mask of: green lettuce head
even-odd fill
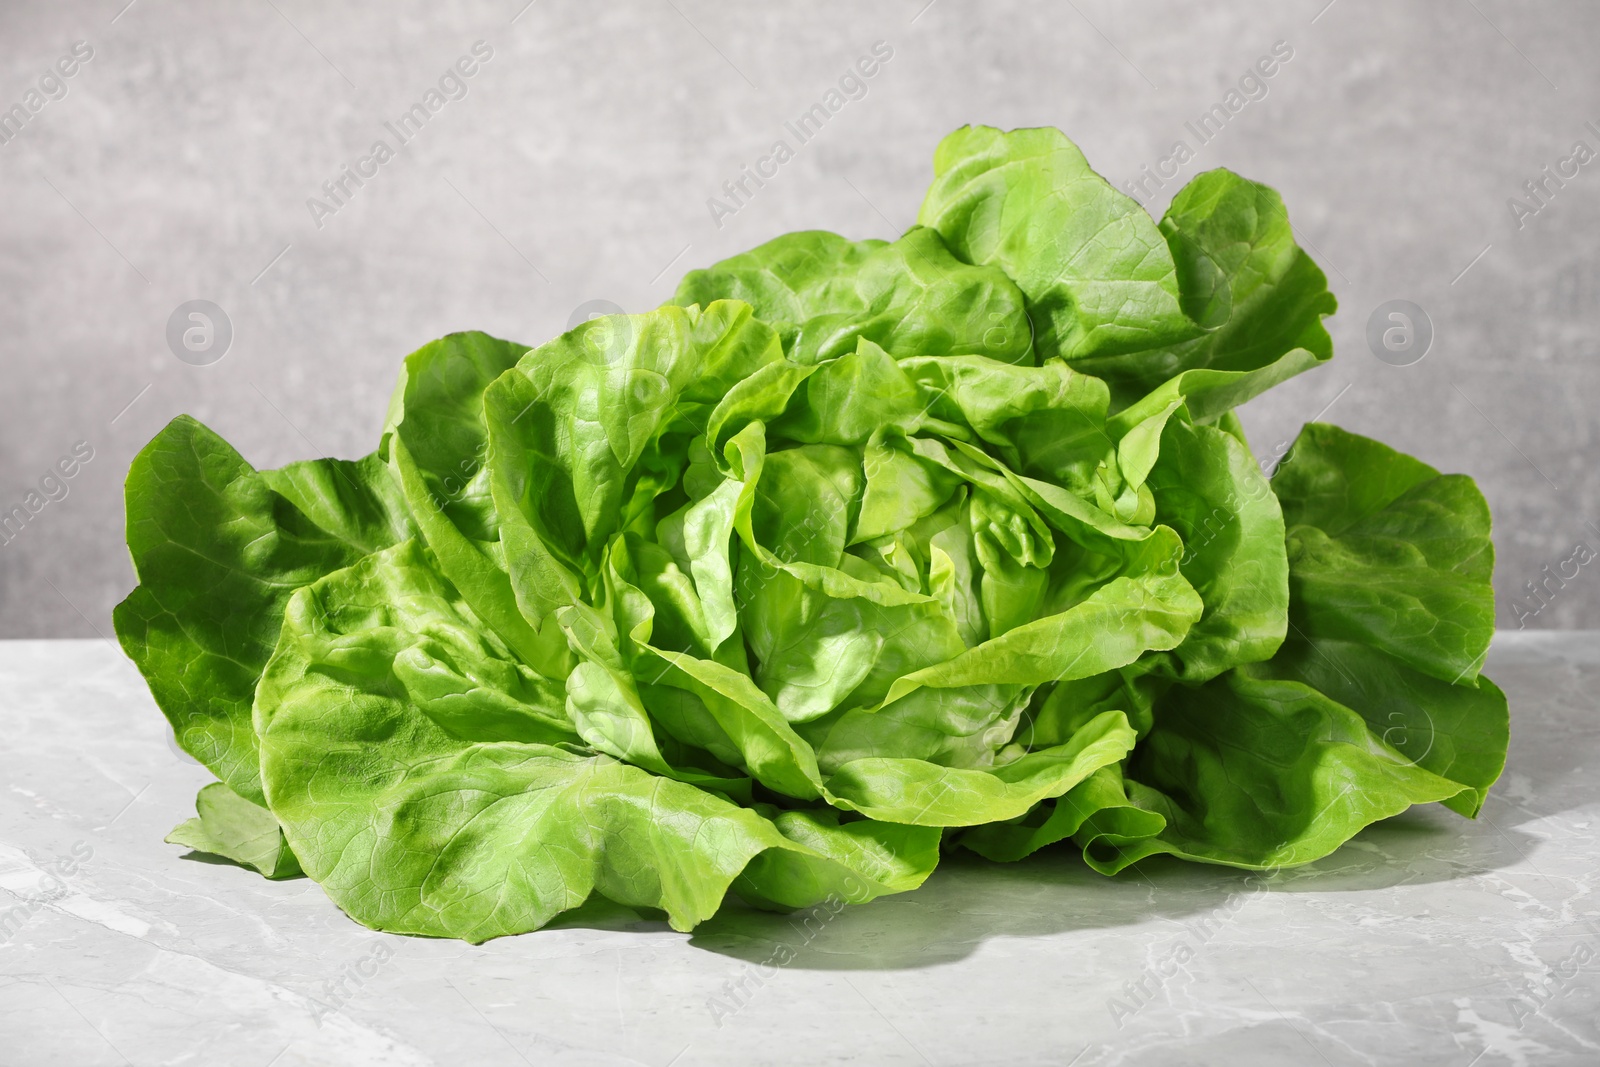
[[[1317,859],[1372,821],[1432,800],[1473,816],[1504,761],[1506,701],[1479,672],[1493,627],[1488,511],[1472,483],[1330,426],[1309,425],[1270,483],[1246,444],[1233,407],[1332,355],[1321,319],[1335,308],[1321,272],[1297,246],[1276,193],[1221,170],[1191,181],[1159,223],[1103,181],[1058,131],[962,128],[942,143],[918,225],[893,243],[796,232],[688,276],[665,307],[591,321],[533,350],[477,334],[450,335],[409,356],[374,454],[257,471],[194,419],[177,418],[137,457],[128,479],[128,540],[142,585],[117,609],[117,629],[185,749],[219,775],[170,840],[282,877],[309,874],[351,915],[376,929],[479,940],[535,929],[596,894],[694,927],[733,893],[760,907],[789,909],[914,889],[950,846],[1008,861],[1069,837],[1107,874],[1156,852],[1256,869]]]

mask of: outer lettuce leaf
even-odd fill
[[[1422,768],[1371,731],[1364,717],[1302,683],[1260,679],[1242,670],[1226,674],[1198,688],[1174,686],[1156,707],[1155,726],[1126,765],[1128,796],[1141,808],[1160,814],[1167,824],[1157,836],[1134,841],[1108,840],[1093,828],[1081,836],[1086,861],[1103,873],[1113,873],[1146,856],[1159,853],[1239,867],[1264,868],[1306,863],[1328,854],[1369,823],[1397,814],[1413,804],[1447,800],[1473,790]]]
[[[1302,680],[1363,714],[1373,731],[1422,766],[1474,790],[1444,802],[1464,815],[1474,816],[1503,767],[1510,728],[1505,695],[1479,673],[1493,633],[1492,547],[1488,506],[1469,477],[1443,474],[1379,443],[1324,424],[1310,424],[1303,431],[1273,479],[1288,524],[1293,599],[1291,644],[1267,666],[1274,676]]]
[[[297,507],[312,523],[362,552],[379,551],[416,534],[401,488],[377,452],[356,461],[323,459],[295,462],[278,469],[259,472],[268,486]]]
[[[1306,426],[1274,478],[1274,487],[1284,505],[1294,598],[1293,621],[1302,637],[1349,640],[1379,648],[1408,666],[1446,682],[1472,681],[1483,663],[1493,632],[1492,548],[1488,507],[1470,477],[1443,474],[1379,443],[1324,424]]]
[[[1338,303],[1327,290],[1325,275],[1296,243],[1282,200],[1274,190],[1221,169],[1199,174],[1177,194],[1160,224],[1176,265],[1183,309],[1206,332],[1180,343],[1076,362],[1078,369],[1105,379],[1112,391],[1115,410],[1145,398],[1142,410],[1159,409],[1181,395],[1195,420],[1206,423],[1278,383],[1331,359],[1333,345],[1320,319],[1335,312]]]
[[[140,585],[114,610],[114,623],[123,649],[140,669],[181,745],[241,797],[261,804],[256,739],[249,722],[254,687],[275,643],[284,605],[293,591],[390,543],[409,525],[383,467],[371,457],[355,463],[331,460],[292,465],[280,472],[259,473],[213,432],[189,416],[178,416],[137,455],[127,477],[127,540]]]
[[[998,265],[1024,292],[1040,358],[1076,359],[1145,350],[1194,337],[1199,331],[1181,307],[1178,279],[1171,251],[1147,213],[1092,170],[1078,148],[1055,128],[1012,130],[968,126],[951,133],[940,144],[934,156],[934,180],[922,204],[918,222],[939,232],[955,255],[968,263]]]
[[[773,822],[778,832],[806,851],[788,847],[769,849],[754,856],[734,884],[735,893],[751,903],[776,909],[804,908],[831,898],[860,903],[882,894],[909,891],[924,882],[937,863],[940,832],[928,827],[892,824],[862,819],[848,821],[836,811],[828,809],[780,810],[764,804],[755,809]],[[818,855],[833,862],[817,862]]]
[[[1508,727],[1504,694],[1477,674],[1492,634],[1493,604],[1488,510],[1469,478],[1444,475],[1381,444],[1326,424],[1308,425],[1272,482],[1288,527],[1291,638],[1269,662],[1238,667],[1200,688],[1172,687],[1155,703],[1154,726],[1127,765],[1129,798],[1168,821],[1161,833],[1140,842],[1078,831],[1090,863],[1110,873],[1156,851],[1234,865],[1262,867],[1306,862],[1330,852],[1363,826],[1419,802],[1440,801],[1463,815],[1474,816],[1504,764]]]
[[[992,860],[1007,862],[1021,859],[1041,848],[1080,834],[1102,844],[1140,841],[1160,833],[1167,823],[1160,814],[1139,807],[1126,797],[1120,765],[1110,765],[1100,769],[1055,801],[1041,804],[1023,818],[971,828],[960,836],[959,844]]]
[[[1474,818],[1504,767],[1510,730],[1506,695],[1485,676],[1473,683],[1452,685],[1415,670],[1378,648],[1353,642],[1292,638],[1270,662],[1251,669],[1258,676],[1303,682],[1354,710],[1365,720],[1371,733],[1415,764],[1468,789],[1441,802],[1464,816]]]

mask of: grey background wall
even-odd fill
[[[373,447],[400,358],[434,336],[469,327],[534,344],[561,331],[578,305],[601,298],[638,311],[665,300],[682,272],[797,227],[890,238],[913,222],[939,136],[961,123],[1061,126],[1119,186],[1187,142],[1196,154],[1149,203],[1157,213],[1188,176],[1224,164],[1280,189],[1300,235],[1340,295],[1335,362],[1256,401],[1242,413],[1257,452],[1269,452],[1317,414],[1478,479],[1496,514],[1502,626],[1600,626],[1600,560],[1587,566],[1534,615],[1524,585],[1600,539],[1600,482],[1595,478],[1600,159],[1533,201],[1522,187],[1571,156],[1576,141],[1600,152],[1600,6],[1581,0],[1530,5],[1504,0],[1240,0],[1199,6],[1174,0],[1048,4],[905,2],[719,6],[704,0],[640,0],[608,5],[542,0],[330,4],[298,0],[10,3],[0,7],[0,109],[21,103],[79,40],[94,51],[0,151],[0,511],[17,504],[81,440],[94,455],[0,552],[0,636],[108,635],[110,608],[134,583],[122,542],[121,481],[134,452],[174,414],[192,412],[262,467],[319,454],[358,456]],[[772,180],[719,225],[706,203],[881,40],[893,58]],[[481,39],[493,54],[407,145],[332,215],[314,219],[306,200],[393,133],[385,130]],[[1394,298],[1423,307],[1435,333],[1426,357],[1406,367],[1379,361],[1365,341],[1368,315]],[[172,311],[193,298],[216,302],[233,325],[227,355],[205,367],[178,360],[165,338]],[[1293,55],[1205,145],[1187,128],[1281,40]],[[1514,218],[1509,197],[1539,208]]]

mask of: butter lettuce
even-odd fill
[[[1269,482],[1232,410],[1267,387],[1330,359],[1326,278],[1298,246],[1276,193],[1223,170],[1197,176],[1157,221],[1101,179],[1059,131],[962,128],[940,145],[918,224],[894,242],[795,232],[690,274],[662,308],[590,321],[534,349],[473,333],[441,338],[407,357],[374,453],[258,471],[193,418],[178,417],[136,458],[127,481],[128,543],[141,584],[116,611],[116,630],[184,747],[218,776],[168,840],[277,877],[311,876],[347,914],[375,929],[476,941],[536,929],[594,896],[656,912],[688,930],[734,895],[760,908],[788,909],[914,890],[950,847],[1009,861],[1068,839],[1108,875],[1155,853],[1250,868],[1306,862],[1331,852],[1368,823],[1428,801],[1474,816],[1504,763],[1506,699],[1480,672],[1493,624],[1489,514],[1473,483],[1331,426],[1310,425]]]

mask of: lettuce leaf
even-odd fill
[[[1044,358],[1105,357],[1179,342],[1198,335],[1199,327],[1184,311],[1174,258],[1156,224],[1140,206],[1093,171],[1080,150],[1057,130],[1045,128],[1004,132],[983,126],[961,128],[943,139],[934,156],[934,180],[921,207],[918,222],[939,232],[953,252],[967,263],[997,265],[1025,294],[1038,348]]]
[[[1307,862],[1331,852],[1362,827],[1417,803],[1438,801],[1465,816],[1475,816],[1504,765],[1509,726],[1505,696],[1478,672],[1492,635],[1492,554],[1487,506],[1468,478],[1444,475],[1375,441],[1324,424],[1307,425],[1271,485],[1288,523],[1289,639],[1265,662],[1244,663],[1199,687],[1171,686],[1154,701],[1150,728],[1125,765],[1126,791],[1105,804],[1109,813],[1129,804],[1161,818],[1142,832],[1075,827],[1089,864],[1110,873],[1155,853],[1261,869]]]
[[[863,337],[895,355],[980,355],[1008,363],[1031,362],[1032,337],[1020,289],[1002,270],[991,266],[975,266],[956,260],[935,230],[918,227],[892,243],[875,240],[855,242],[823,230],[791,233],[703,270],[691,271],[680,284],[673,302],[686,306],[733,298],[750,305],[759,319],[774,326],[792,360],[806,365],[849,353]]]
[[[220,782],[213,782],[202,788],[196,798],[197,817],[179,825],[164,839],[169,843],[184,845],[194,850],[227,859],[241,866],[249,867],[271,879],[293,878],[302,874],[297,858],[289,847],[278,821],[263,805],[244,799]]]

